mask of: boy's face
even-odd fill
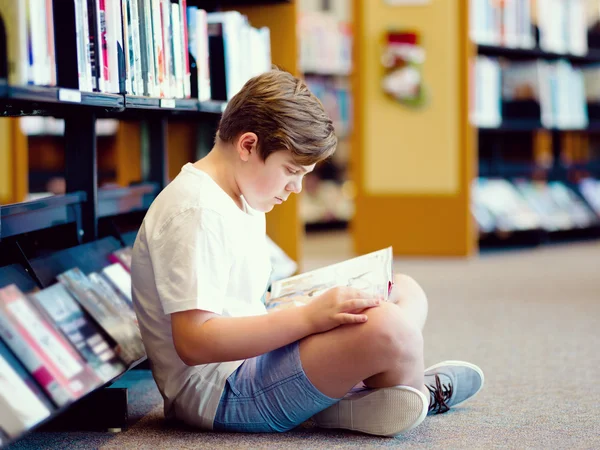
[[[262,212],[270,212],[275,205],[283,203],[293,193],[301,193],[303,177],[314,169],[315,164],[308,166],[300,166],[294,162],[291,152],[287,150],[278,151],[271,154],[266,161],[262,160],[256,149],[256,145],[244,141],[244,136],[249,135],[256,137],[253,133],[246,133],[240,139],[241,150],[240,155],[242,162],[239,172],[236,177],[238,185],[245,199],[252,208]]]

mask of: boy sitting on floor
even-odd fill
[[[388,303],[351,288],[334,288],[315,298],[309,305],[266,313],[263,299],[271,271],[265,231],[265,213],[301,191],[303,178],[318,163],[334,153],[337,143],[332,122],[304,82],[283,71],[273,70],[249,80],[228,105],[222,116],[212,151],[200,161],[186,164],[176,178],[161,192],[148,211],[134,244],[132,268],[133,300],[153,375],[165,402],[165,415],[206,430],[253,432],[282,432],[293,428],[312,417],[320,427],[349,429],[382,436],[394,436],[420,424],[428,413],[441,413],[475,395],[483,386],[483,374],[478,367],[464,362],[448,361],[424,370],[422,330],[428,310],[427,298],[418,284],[408,276],[398,274]]]

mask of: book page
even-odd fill
[[[297,304],[299,297],[303,297],[302,302],[310,301],[310,298],[320,295],[331,288],[339,286],[348,286],[387,300],[392,282],[392,268],[393,258],[392,247],[384,249],[319,269],[279,281],[274,282],[271,289],[271,297],[266,306],[272,308],[288,303]]]

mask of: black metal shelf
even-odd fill
[[[600,50],[596,49],[591,50],[585,55],[560,54],[556,53],[546,52],[538,48],[531,49],[511,48],[499,46],[483,45],[477,45],[477,53],[481,55],[497,57],[502,57],[513,60],[526,60],[539,59],[550,60],[565,59],[574,64],[587,64],[600,63]]]
[[[549,128],[542,125],[541,121],[531,120],[506,120],[496,127],[477,127],[479,132],[488,133],[517,132],[530,132],[538,130],[544,130],[562,132],[576,131],[589,132],[593,132],[595,133],[600,132],[600,121],[598,120],[591,121],[587,127],[581,128],[559,128],[553,127]]]
[[[203,113],[216,114],[220,115],[224,112],[228,102],[220,101],[215,101],[211,100],[209,101],[205,101],[199,102],[198,106],[198,110]]]
[[[478,127],[479,132],[528,132],[533,131],[544,128],[540,120],[504,120],[499,126],[495,127]]]
[[[131,186],[126,188],[100,189],[98,192],[98,218],[102,218],[107,217],[141,211],[147,210],[159,191],[159,186],[155,183],[145,183],[135,186]]]
[[[125,95],[125,106],[126,110],[136,110],[177,111],[175,110],[193,112],[198,111],[198,101],[194,99],[180,99],[160,98],[129,95]]]
[[[5,79],[0,79],[0,116],[52,115],[61,117],[73,112],[78,108],[92,108],[94,112],[101,116],[109,116],[114,117],[125,116],[129,113],[146,113],[154,111],[169,115],[204,113],[221,115],[228,103],[219,101],[208,101],[200,102],[196,99],[173,99],[82,91],[57,87],[31,86],[9,86]]]
[[[76,108],[93,108],[102,113],[118,113],[124,109],[124,100],[122,95],[94,92],[83,92],[78,90],[55,87],[33,86],[16,86],[7,85],[0,89],[0,115],[9,116],[40,115],[53,115],[62,116]]]
[[[24,431],[18,436],[8,440],[9,441],[0,445],[2,447],[8,447],[32,432],[41,428],[49,424],[75,405],[80,403],[102,389],[106,388],[118,381],[124,374],[143,363],[147,360],[147,356],[144,356],[138,360],[133,362],[120,374],[108,381],[103,383],[91,391],[85,394],[81,397],[60,407],[53,410],[50,415],[43,420],[32,426],[28,429]]]
[[[75,192],[69,194],[57,196],[52,196],[28,202],[24,202],[11,205],[0,206],[0,239],[57,226],[72,223],[81,224],[81,206],[87,199],[85,192]]]

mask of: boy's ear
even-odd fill
[[[256,134],[252,132],[246,132],[241,135],[238,140],[237,150],[240,157],[242,161],[247,162],[252,154],[255,154],[257,151],[258,142],[258,138]]]

